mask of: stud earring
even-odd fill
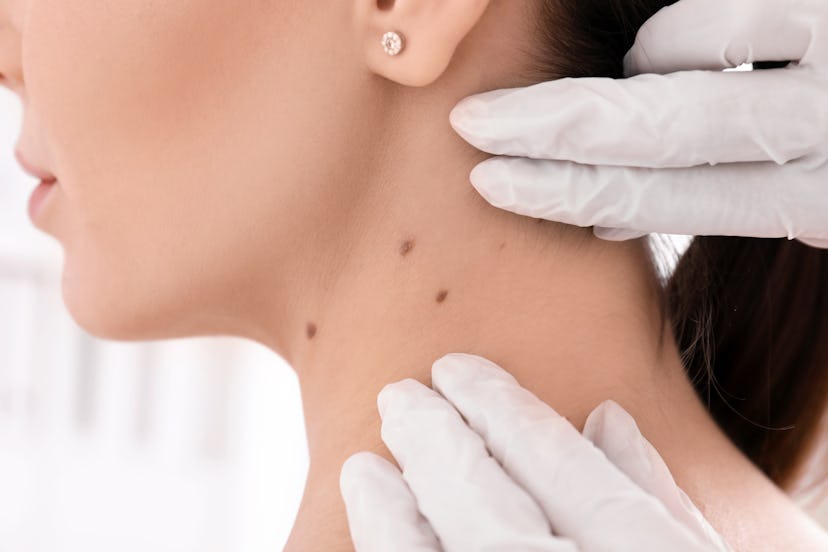
[[[396,56],[403,50],[405,43],[403,36],[397,32],[391,31],[385,33],[382,38],[381,43],[386,53],[391,56]]]

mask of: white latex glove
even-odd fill
[[[493,363],[476,356],[453,354],[436,361],[431,372],[435,391],[410,378],[384,387],[377,400],[382,418],[382,438],[403,470],[367,451],[352,455],[343,465],[340,482],[356,552],[522,552],[623,551],[648,552],[720,551],[729,549],[676,484],[662,459],[640,432],[631,417],[617,403],[605,402],[589,415],[583,434]]]
[[[797,238],[814,246],[828,247],[828,0],[683,0],[663,9],[643,25],[624,61],[628,79],[568,78],[527,87],[489,92],[463,99],[450,114],[454,129],[476,148],[502,156],[482,162],[471,174],[472,185],[494,206],[525,215],[582,226],[596,226],[595,234],[606,239],[625,239],[653,232],[698,235],[730,235]],[[745,72],[721,72],[745,62],[793,60],[787,68]]]

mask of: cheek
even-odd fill
[[[106,2],[47,0],[33,3],[25,34],[23,54],[30,103],[42,113],[46,138],[60,176],[69,183],[111,179],[117,173],[165,175],[168,170],[182,169],[197,152],[215,151],[220,144],[218,137],[231,119],[233,89],[249,69],[244,65],[254,44],[223,21],[234,20],[226,13],[233,3],[212,1],[159,3],[133,0]]]
[[[61,184],[61,194],[52,204],[49,225],[66,250],[64,292],[69,309],[90,332],[108,337],[165,337],[145,332],[162,318],[174,325],[177,314],[203,308],[262,257],[261,251],[290,251],[304,227],[315,224],[305,216],[320,202],[318,182],[336,183],[327,152],[343,149],[330,141],[348,135],[348,118],[338,120],[343,128],[329,133],[329,113],[343,104],[342,113],[356,112],[347,105],[349,80],[322,87],[319,80],[332,80],[341,61],[330,53],[324,25],[315,30],[282,16],[279,31],[264,23],[284,14],[259,14],[264,2],[241,3],[222,0],[183,0],[175,2],[148,2],[144,0],[33,0],[24,35],[23,56],[29,103],[40,114],[44,139]],[[309,71],[304,56],[330,63]]]
[[[214,274],[206,266],[218,251],[243,251],[225,246],[224,240],[240,241],[232,233],[244,234],[246,221],[240,214],[249,211],[241,186],[229,186],[234,180],[251,181],[249,155],[237,156],[228,147],[238,136],[234,101],[249,79],[252,39],[251,26],[239,35],[244,15],[233,2],[202,1],[162,3],[130,0],[116,2],[45,0],[32,3],[24,35],[23,54],[29,106],[38,112],[47,149],[60,182],[60,192],[51,203],[44,224],[65,246],[64,292],[70,309],[87,329],[99,335],[129,334],[113,313],[137,323],[143,315],[183,301],[181,289],[194,290],[194,275]]]

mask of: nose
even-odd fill
[[[23,75],[21,59],[21,2],[17,0],[0,0],[0,85],[8,88],[22,96],[23,88]]]

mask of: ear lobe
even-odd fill
[[[405,86],[425,86],[435,81],[445,72],[457,47],[473,28],[487,8],[490,0],[354,0],[356,4],[357,30],[361,35],[366,64],[375,73]],[[390,30],[403,36],[404,44],[399,54],[393,56],[386,53],[381,38]]]

